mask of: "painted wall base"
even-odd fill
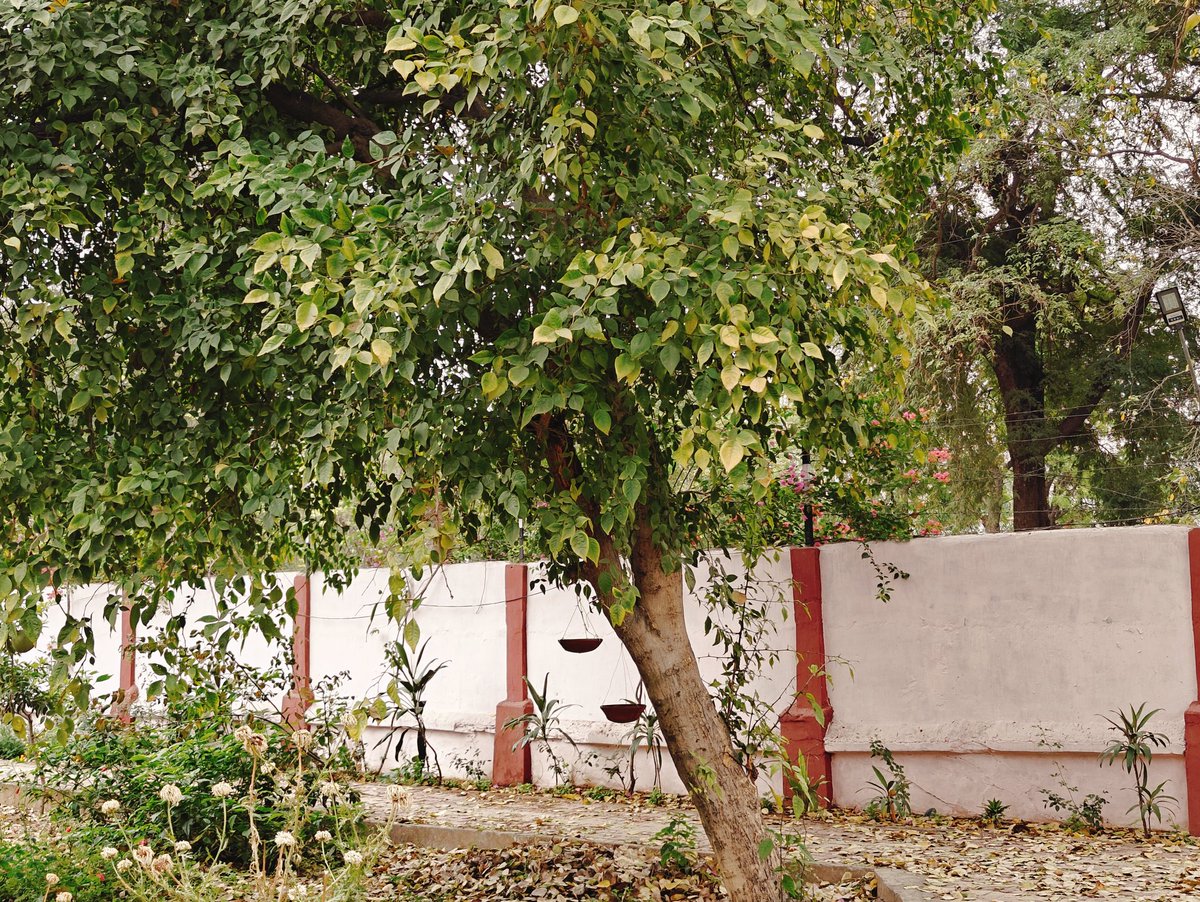
[[[528,745],[513,748],[523,735],[519,728],[504,730],[504,724],[533,711],[532,701],[528,699],[502,701],[497,705],[492,770],[492,782],[499,786],[509,786],[532,783],[533,777],[531,750]]]

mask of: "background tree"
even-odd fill
[[[1072,497],[1085,496],[1076,512],[1134,521],[1166,499],[1141,497],[1139,478],[1111,478],[1126,455],[1135,462],[1161,439],[1179,440],[1185,431],[1184,410],[1164,402],[1189,389],[1188,379],[1163,388],[1160,381],[1183,366],[1172,358],[1172,336],[1145,323],[1159,277],[1195,268],[1197,198],[1200,194],[1195,140],[1200,79],[1194,18],[1183,4],[1146,2],[1065,4],[1038,0],[1004,5],[995,18],[996,38],[1007,54],[1002,121],[976,144],[962,166],[936,190],[924,258],[949,299],[948,312],[929,333],[921,354],[927,402],[938,411],[957,457],[955,486],[962,492],[958,523],[979,517],[987,528],[998,528],[1010,468],[1013,529],[1036,529],[1071,521]],[[1071,476],[1060,483],[1064,500],[1052,504],[1050,460],[1057,458]],[[996,456],[996,441],[1004,442],[1007,460]],[[1139,403],[1153,392],[1152,405]]]
[[[205,574],[250,594],[258,626],[277,631],[279,603],[258,573],[297,553],[312,567],[339,568],[339,510],[371,534],[393,524],[417,562],[442,559],[480,508],[523,518],[549,550],[552,579],[587,583],[637,665],[673,758],[697,805],[732,900],[773,898],[779,883],[752,782],[737,761],[686,640],[680,575],[706,525],[685,488],[697,481],[765,493],[776,447],[839,447],[864,440],[865,413],[842,379],[905,359],[896,325],[916,312],[924,295],[899,243],[937,164],[963,147],[970,113],[953,100],[986,74],[967,51],[977,23],[973,6],[935,2],[813,3],[730,0],[705,6],[655,2],[633,11],[607,4],[408,3],[395,10],[311,2],[129,6],[114,2],[51,4],[6,0],[0,14],[2,284],[0,490],[5,536],[0,593],[104,578],[122,583],[143,620],[173,583]],[[82,657],[76,623],[59,640]],[[400,585],[390,612],[404,614]]]

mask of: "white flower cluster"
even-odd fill
[[[255,757],[261,757],[267,749],[267,741],[266,737],[254,731],[247,725],[243,725],[234,730],[234,736],[241,742],[248,753]]]
[[[110,799],[103,802],[100,807],[101,813],[106,816],[111,817],[119,813],[121,806],[119,801]]]
[[[211,792],[214,797],[221,799],[230,798],[235,792],[235,787],[231,784],[225,781],[221,781],[211,786]]]
[[[341,789],[338,783],[334,781],[323,781],[319,787],[319,792],[322,797],[333,799],[337,799],[341,794]]]
[[[171,806],[178,805],[183,799],[183,794],[180,788],[176,784],[168,783],[163,786],[159,792],[159,797],[162,801]]]

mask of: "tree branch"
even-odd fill
[[[1112,381],[1110,370],[1104,369],[1093,381],[1082,404],[1072,408],[1072,413],[1061,421],[1054,441],[1055,445],[1078,435],[1111,386]],[[1128,358],[1153,291],[1154,284],[1152,280],[1147,280],[1124,317],[1121,331],[1117,337],[1116,360],[1123,360]]]
[[[371,164],[376,162],[370,153],[370,140],[383,129],[366,116],[354,116],[300,89],[289,88],[279,84],[273,84],[266,89],[265,97],[280,113],[305,122],[323,125],[329,128],[341,139],[349,138],[355,148],[355,158],[364,163]]]

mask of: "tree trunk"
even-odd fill
[[[1045,369],[1038,345],[1036,312],[1017,299],[1004,305],[1009,332],[999,335],[994,343],[993,366],[1005,413],[1006,439],[1013,480],[1013,527],[1015,531],[1050,528],[1052,524],[1049,508],[1049,486],[1046,476],[1046,455],[1054,445],[1053,434],[1055,430],[1045,408]]]
[[[1013,530],[1018,531],[1050,528],[1054,525],[1049,511],[1049,484],[1047,479],[1045,454],[1026,453],[1019,456],[1012,456],[1013,484]]]
[[[730,736],[703,681],[686,631],[681,573],[663,573],[662,556],[646,537],[633,550],[633,580],[640,593],[636,606],[615,630],[636,664],[648,696],[658,716],[669,752],[695,803],[731,902],[769,902],[780,898],[779,852],[775,850],[765,858],[759,855],[760,844],[768,837],[757,792],[752,780],[734,758]]]

